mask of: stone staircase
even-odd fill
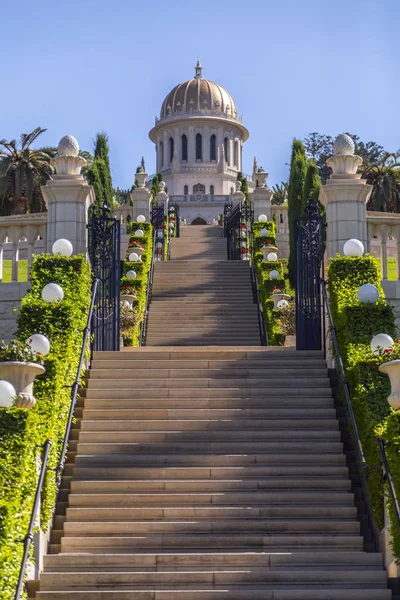
[[[73,434],[50,547],[36,600],[389,600],[391,596],[380,554],[365,552],[333,402],[325,361],[319,352],[299,352],[286,348],[178,348],[144,347],[113,353],[96,353]]]
[[[171,243],[171,261],[156,262],[151,305],[150,305],[146,346],[221,346],[260,345],[260,334],[257,307],[254,303],[249,263],[245,261],[227,261],[226,239],[222,237],[222,228],[214,226],[181,226],[181,237],[173,239]]]

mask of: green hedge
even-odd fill
[[[71,386],[75,378],[79,360],[79,353],[90,301],[91,275],[84,256],[76,256],[69,258],[41,254],[34,259],[31,272],[32,288],[22,301],[18,317],[18,339],[25,340],[33,333],[41,333],[47,336],[51,343],[51,350],[45,361],[46,373],[35,380],[34,391],[38,404],[30,411],[14,408],[0,408],[0,597],[4,600],[13,600],[23,549],[22,544],[17,542],[26,535],[37,481],[36,462],[46,439],[51,438],[53,442],[48,466],[53,469],[58,462],[70,404]],[[54,508],[57,488],[53,471],[48,471],[42,496],[41,513],[42,529],[46,529]],[[57,304],[48,304],[41,299],[41,291],[46,283],[57,282],[64,290],[64,300]]]
[[[124,286],[130,286],[138,300],[134,308],[138,318],[136,326],[130,331],[123,334],[124,346],[139,346],[140,330],[144,315],[146,304],[146,300],[149,272],[151,267],[153,247],[153,226],[149,223],[143,223],[133,222],[131,225],[131,231],[126,258],[121,265],[121,292]],[[142,262],[129,263],[128,256],[132,251],[132,246],[139,244],[146,250],[142,255]],[[130,270],[134,270],[137,274],[137,278],[133,280],[127,278],[126,273]],[[139,229],[144,231],[144,237],[135,237],[134,232]]]
[[[258,222],[253,223],[252,228],[254,256],[254,261],[259,283],[261,302],[268,333],[269,345],[284,345],[285,337],[279,320],[280,312],[274,309],[274,303],[270,298],[273,288],[277,287],[282,290],[287,288],[284,270],[284,263],[280,260],[269,263],[263,261],[262,253],[260,249],[263,241],[276,245],[276,224],[272,221],[262,223]],[[269,273],[273,270],[278,270],[281,276],[276,280],[270,280]],[[260,231],[265,228],[268,232],[268,238],[260,236]]]
[[[376,437],[378,433],[389,443],[388,456],[398,494],[400,499],[400,462],[399,458],[400,436],[399,413],[390,409],[387,400],[390,390],[390,384],[387,376],[379,372],[378,368],[383,358],[374,356],[370,349],[370,341],[377,333],[386,333],[395,338],[396,333],[395,320],[392,308],[386,304],[383,291],[380,284],[380,268],[379,261],[369,255],[361,257],[338,257],[332,260],[328,272],[330,304],[347,379],[349,383],[353,407],[367,463],[371,468],[368,480],[377,526],[383,528],[383,492],[384,488]],[[356,296],[360,285],[370,282],[380,290],[380,298],[376,304],[361,304]],[[400,560],[400,536],[393,513],[392,528],[394,554]]]

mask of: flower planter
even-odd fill
[[[121,301],[126,301],[132,306],[137,303],[137,298],[135,295],[131,294],[121,294],[120,297]]]
[[[276,253],[278,249],[276,246],[274,246],[270,245],[270,246],[263,247],[262,246],[261,251],[263,255],[263,262],[271,262],[267,260],[268,254],[272,252]]]
[[[290,295],[283,293],[275,293],[277,294],[272,294],[270,297],[270,299],[272,299],[274,303],[274,309],[275,309],[279,308],[277,306],[280,300],[288,300],[290,299]]]
[[[138,254],[139,257],[141,257],[145,251],[145,249],[141,247],[136,247],[132,246],[134,247],[129,247],[129,251],[130,253],[133,252],[137,254]]]
[[[43,366],[36,363],[15,361],[11,361],[7,362],[0,362],[0,379],[6,380],[13,385],[17,393],[17,399],[14,405],[19,408],[31,409],[36,404],[36,400],[33,395],[33,384],[35,377],[44,373],[45,369]]]
[[[389,376],[391,385],[391,393],[388,397],[388,402],[394,409],[399,410],[400,408],[400,360],[394,360],[389,362],[384,363],[379,366],[379,370]]]

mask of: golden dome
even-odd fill
[[[222,113],[230,118],[237,119],[237,107],[231,95],[223,88],[214,82],[204,79],[202,73],[202,67],[198,59],[195,78],[184,82],[174,87],[164,100],[161,108],[160,117],[160,121],[173,115],[178,117],[180,113],[194,113],[215,114]]]

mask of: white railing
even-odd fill
[[[34,254],[40,254],[46,252],[47,213],[31,214],[0,217],[0,282],[6,283],[20,281],[25,281],[29,280],[31,262]]]
[[[400,280],[399,274],[400,254],[400,213],[387,213],[367,211],[367,227],[368,251],[376,257],[380,259],[381,265],[382,280],[393,279]]]

